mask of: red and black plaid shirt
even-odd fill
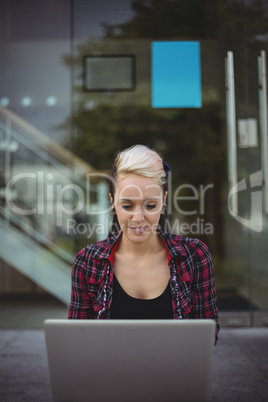
[[[165,246],[170,270],[170,284],[172,297],[173,319],[187,318],[212,319],[216,321],[217,334],[219,330],[218,317],[218,309],[214,278],[214,272],[212,260],[208,247],[199,240],[165,233],[159,228],[159,234]],[[120,230],[110,238],[87,246],[78,253],[74,261],[72,272],[72,286],[71,303],[69,308],[68,319],[109,319],[113,292],[113,257],[122,234]]]

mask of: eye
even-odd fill
[[[147,204],[146,207],[147,209],[151,210],[155,208],[156,208],[156,204]]]
[[[121,208],[127,210],[129,210],[133,208],[133,206],[131,205],[121,205]]]

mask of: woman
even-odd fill
[[[123,151],[117,155],[111,174],[110,189],[110,198],[114,214],[113,224],[118,227],[117,232],[105,240],[87,246],[77,254],[73,265],[72,276],[72,294],[68,318],[73,319],[161,319],[206,318],[214,319],[217,324],[216,336],[219,330],[217,301],[214,280],[214,271],[210,253],[206,245],[198,240],[165,233],[159,225],[161,213],[167,214],[167,183],[169,166],[162,159],[159,154],[145,146],[137,145]]]

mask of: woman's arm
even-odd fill
[[[218,339],[219,328],[218,317],[218,303],[216,293],[214,274],[214,269],[211,255],[209,250],[207,246],[203,243],[199,241],[195,241],[195,274],[194,279],[192,285],[192,289],[196,294],[196,301],[194,306],[189,315],[189,318],[209,319],[213,319],[216,323],[216,328],[215,345]]]
[[[88,291],[86,284],[85,277],[87,266],[85,255],[86,255],[84,248],[77,255],[74,261],[72,269],[72,282],[71,299],[70,306],[68,312],[68,319],[89,319],[93,318],[92,316],[93,310],[90,297]]]

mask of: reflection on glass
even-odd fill
[[[152,107],[201,107],[201,79],[200,56],[200,47],[199,42],[152,42]]]
[[[84,66],[84,89],[87,91],[108,91],[133,90],[135,86],[135,61],[134,56],[130,55],[112,56],[106,55],[104,56],[89,56],[85,57]]]
[[[9,210],[10,230],[17,226],[31,241],[34,237],[44,242],[46,249],[57,255],[70,254],[96,239],[96,229],[101,222],[83,208],[79,210],[78,195],[86,197],[85,175],[90,171],[107,171],[117,150],[139,143],[147,144],[161,152],[172,167],[172,185],[168,194],[172,209],[173,228],[190,237],[199,237],[210,246],[214,259],[218,291],[222,309],[250,311],[252,301],[255,309],[267,310],[267,233],[256,233],[230,216],[228,209],[228,195],[224,58],[227,50],[232,49],[235,59],[236,101],[237,118],[240,122],[256,120],[259,124],[257,57],[262,49],[267,50],[267,35],[268,17],[263,2],[196,2],[194,10],[186,1],[151,1],[101,0],[94,2],[79,0],[73,2],[74,9],[70,9],[70,2],[56,1],[22,2],[18,0],[6,0],[2,8],[3,20],[9,22],[1,25],[1,44],[2,48],[0,109],[8,106],[15,115],[10,126],[8,117],[0,111],[0,167],[1,195],[5,189],[6,178],[21,173],[31,175],[14,183],[12,196],[14,205],[23,209],[44,208],[44,214],[19,216],[19,222]],[[238,181],[247,180],[261,169],[260,140],[256,147],[244,147],[237,150]],[[262,188],[252,189],[248,183],[247,190],[240,194],[238,212],[244,219],[251,219],[251,193]],[[99,183],[91,181],[90,204],[95,207],[108,200],[108,196]],[[44,180],[39,194],[34,174],[42,171]],[[3,196],[0,200],[2,225],[8,212]],[[33,98],[30,107],[22,107],[21,100],[27,96]],[[63,225],[56,225],[55,216],[62,211]],[[267,216],[263,215],[263,229],[267,232],[268,222]],[[163,86],[154,73],[163,71]],[[186,44],[196,44],[189,52],[181,47]],[[151,42],[156,43],[156,53],[151,51]],[[62,203],[50,196],[53,190]],[[68,190],[71,183],[77,192]],[[71,213],[72,204],[77,213]],[[195,101],[189,99],[195,93]],[[177,97],[171,98],[172,90]],[[202,77],[202,100],[201,95],[201,73]],[[33,126],[40,130],[38,135]],[[66,147],[72,152],[66,153]],[[241,29],[246,24],[247,30]]]

